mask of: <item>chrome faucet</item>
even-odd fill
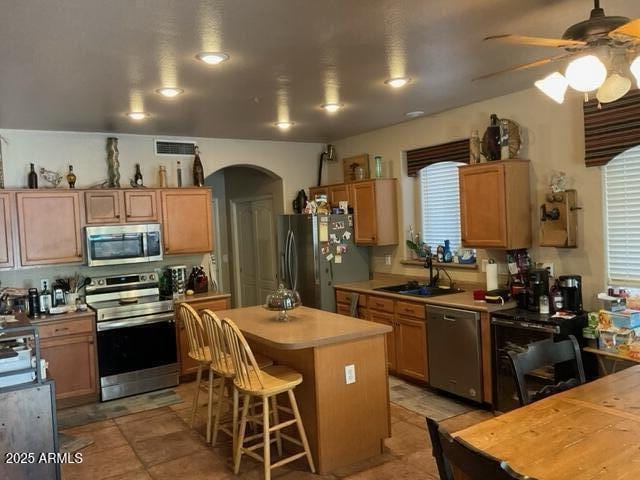
[[[429,278],[428,287],[432,288],[436,286],[439,279],[439,275],[437,267],[435,277],[433,270],[433,260],[430,246],[426,248],[426,256],[424,266],[425,270],[427,267],[429,270]]]

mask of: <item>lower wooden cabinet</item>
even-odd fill
[[[48,363],[48,376],[55,381],[56,399],[70,399],[76,397],[97,395],[96,366],[96,352],[94,326],[94,316],[91,314],[83,317],[43,324],[39,329],[41,337],[40,343],[41,349],[41,355]]]
[[[378,323],[392,327],[392,331],[386,334],[387,364],[390,371],[397,371],[397,330],[394,315],[389,313],[370,310],[369,313],[369,320]]]
[[[397,315],[395,320],[397,359],[397,372],[401,374],[421,380],[428,381],[427,354],[426,344],[427,338],[426,321],[415,319],[405,316]]]
[[[198,368],[198,363],[188,356],[189,348],[186,331],[183,322],[178,318],[176,322],[178,326],[178,334],[180,366],[180,376],[196,373]],[[230,308],[230,298],[214,299],[197,299],[189,300],[187,297],[186,301],[198,312],[207,309],[214,311],[224,310]]]

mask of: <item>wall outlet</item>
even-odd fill
[[[345,366],[345,383],[348,384],[352,384],[356,382],[355,364],[351,364]]]
[[[43,291],[45,288],[45,282],[48,290],[49,289],[50,291],[51,285],[48,279],[41,279],[40,282],[40,291]]]
[[[391,254],[386,254],[384,257],[384,259],[385,265],[389,266],[392,265],[392,258]]]
[[[542,268],[545,269],[549,270],[549,272],[550,276],[555,277],[554,266],[554,264],[550,262],[546,263],[542,263]]]

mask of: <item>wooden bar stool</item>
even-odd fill
[[[311,472],[315,473],[315,468],[293,390],[302,380],[301,374],[285,366],[272,366],[261,369],[243,335],[235,324],[227,318],[222,318],[222,325],[225,341],[230,351],[235,371],[234,384],[234,416],[238,413],[239,394],[243,394],[243,401],[241,419],[234,446],[234,473],[238,474],[242,455],[246,454],[264,463],[264,479],[270,480],[272,469],[282,466],[306,455]],[[258,397],[262,404],[262,433],[245,438],[246,425],[251,397]],[[275,440],[279,456],[282,456],[282,439],[303,447],[303,451],[280,460],[272,465],[270,458],[271,443]],[[293,424],[297,425],[300,441],[280,431]],[[277,405],[277,395],[287,392],[291,409]],[[293,415],[293,419],[279,422],[279,410]],[[245,443],[261,437],[263,441],[246,447]],[[270,413],[273,413],[274,425],[270,425]],[[262,457],[254,451],[263,448]],[[275,433],[276,438],[271,440],[271,433]],[[237,422],[233,421],[234,433]]]
[[[208,416],[206,442],[215,446],[219,429],[234,439],[233,430],[224,425],[220,425],[224,404],[233,405],[232,395],[235,372],[232,359],[224,340],[224,336],[221,321],[213,311],[206,309],[201,312],[201,317],[207,342],[211,356],[211,362],[209,370]],[[256,360],[260,369],[273,365],[273,360],[261,355],[256,355]],[[216,377],[220,379],[214,415],[213,385]],[[215,414],[215,419],[212,432],[212,419]]]
[[[178,315],[185,327],[187,333],[188,349],[189,347],[188,356],[198,363],[198,368],[196,380],[196,388],[190,420],[190,427],[193,428],[196,414],[202,376],[202,372],[204,368],[210,368],[211,362],[211,355],[210,350],[205,341],[204,337],[204,333],[201,320],[197,312],[188,304],[183,302],[178,304]],[[211,390],[212,386],[210,383],[209,387]]]

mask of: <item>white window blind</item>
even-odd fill
[[[605,223],[606,229],[607,266],[608,270],[609,282],[615,284],[640,284],[640,147],[634,147],[613,158],[604,168]]]
[[[423,168],[420,172],[421,198],[422,208],[422,241],[432,247],[434,254],[437,245],[444,245],[444,240],[449,240],[452,253],[456,252],[461,244],[459,197],[458,166],[464,164],[456,162],[439,162]]]

